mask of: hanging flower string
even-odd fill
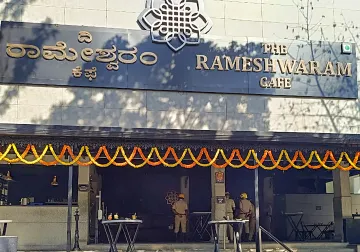
[[[255,169],[259,167],[268,170],[279,169],[285,171],[291,168],[299,169],[303,169],[307,167],[311,169],[318,169],[322,167],[329,170],[339,169],[347,171],[354,168],[360,171],[360,168],[357,163],[360,156],[360,152],[356,153],[353,159],[345,152],[341,152],[337,159],[333,152],[329,150],[321,157],[317,151],[312,151],[307,158],[302,152],[298,150],[291,156],[287,150],[282,150],[276,158],[270,150],[265,150],[260,154],[251,149],[246,152],[241,154],[240,149],[233,149],[228,157],[223,149],[217,149],[212,157],[206,148],[201,148],[198,154],[189,148],[184,149],[179,154],[173,147],[168,147],[163,155],[160,153],[159,149],[155,147],[151,148],[147,156],[140,147],[134,147],[130,154],[128,153],[123,146],[118,146],[113,154],[110,154],[106,146],[101,146],[96,153],[91,153],[89,146],[82,146],[78,153],[74,153],[70,146],[64,145],[58,155],[52,145],[47,145],[39,151],[36,146],[28,144],[21,154],[15,144],[10,144],[5,148],[4,152],[0,152],[0,160],[9,163],[39,164],[47,166],[51,166],[59,164],[67,166],[72,165],[87,166],[92,164],[101,167],[107,167],[112,165],[120,167],[129,166],[136,168],[141,168],[147,165],[152,166],[156,166],[161,165],[172,168],[178,166],[188,169],[198,166],[204,167],[227,168],[225,167]],[[341,166],[342,160],[350,164],[347,166]],[[15,153],[15,157],[10,159],[10,153]],[[281,163],[287,161],[287,166]],[[319,162],[315,166],[312,162]],[[52,161],[47,161],[52,158],[50,156],[54,157]],[[191,161],[185,160],[187,156]]]

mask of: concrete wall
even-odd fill
[[[27,250],[31,249],[35,250],[39,249],[58,250],[65,250],[66,248],[67,232],[66,234],[67,226],[67,206],[0,206],[0,215],[2,219],[11,220],[14,222],[8,224],[7,235],[12,236],[18,236],[18,250],[28,249]],[[79,224],[80,234],[85,232],[88,224],[86,219],[81,218]],[[72,234],[74,234],[75,224],[73,221],[72,230]],[[73,216],[75,212],[75,208],[73,208]],[[74,240],[74,235],[72,235],[72,240]]]
[[[285,198],[286,206],[286,212],[292,213],[302,211],[304,215],[302,220],[305,225],[309,224],[320,223],[326,224],[334,221],[333,199],[334,195],[332,194],[287,194]],[[351,194],[352,204],[352,213],[360,212],[360,195]],[[288,222],[287,227],[288,234],[291,229]],[[316,210],[316,207],[321,207],[321,210]],[[297,221],[298,219],[297,217],[293,218]]]
[[[354,175],[356,176],[352,176],[348,179],[350,179],[350,193],[355,194],[360,194],[360,175]],[[326,183],[326,193],[334,193],[334,182],[332,181]]]
[[[289,98],[277,97],[165,92],[95,89],[83,88],[30,87],[14,85],[1,85],[0,96],[0,119],[2,123],[66,125],[85,125],[135,128],[150,128],[252,131],[301,132],[351,133],[355,134],[360,132],[359,102],[355,100]],[[213,40],[218,46],[227,45],[232,39],[243,43],[250,41],[260,42],[265,41],[320,40],[356,42],[360,46],[359,32],[360,22],[360,0],[320,0],[316,1],[290,0],[204,0],[207,14],[211,17],[214,24],[213,28],[205,38]],[[0,19],[29,22],[39,22],[78,25],[139,29],[135,19],[145,6],[145,0],[35,0],[29,1],[5,0],[0,2]]]
[[[19,250],[33,250],[44,249],[53,251],[66,249],[67,235],[67,206],[0,206],[0,219],[14,221],[8,225],[7,235],[19,237],[18,242],[19,246]],[[72,246],[74,245],[75,225],[75,211],[78,207],[80,216],[79,223],[80,247],[87,244],[89,236],[89,218],[90,196],[90,192],[78,192],[78,205],[72,207]],[[95,172],[88,166],[79,166],[78,180],[78,184],[89,184],[90,178],[90,172]],[[89,162],[88,158],[81,158],[81,162]],[[33,160],[34,157],[29,155],[27,160]],[[45,156],[45,160],[50,160],[51,156]]]

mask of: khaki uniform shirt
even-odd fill
[[[233,199],[226,199],[226,213],[233,213],[233,211],[235,208],[235,203]]]
[[[181,214],[184,215],[188,209],[187,203],[183,200],[178,200],[180,201],[175,202],[173,205],[172,209],[176,211],[177,214]]]
[[[251,207],[252,207],[252,203],[249,200],[245,199],[241,199],[239,205],[240,210],[240,214],[246,214],[250,213]]]

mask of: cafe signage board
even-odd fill
[[[0,83],[8,83],[42,85],[53,85],[145,90],[239,94],[247,94],[337,98],[356,99],[358,95],[355,45],[350,43],[324,42],[307,42],[291,41],[287,44],[283,43],[231,42],[227,47],[214,41],[201,40],[198,44],[184,46],[179,50],[172,50],[166,44],[154,42],[149,31],[116,29],[92,27],[10,22],[1,22],[0,63]]]

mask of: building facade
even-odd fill
[[[116,90],[69,87],[44,87],[21,85],[1,84],[3,101],[2,123],[80,126],[95,126],[133,128],[174,129],[230,131],[292,132],[357,134],[359,130],[357,100],[304,98],[215,94],[120,90]],[[357,43],[357,13],[360,9],[356,1],[320,0],[310,4],[305,1],[209,1],[204,1],[206,11],[213,23],[213,28],[203,37],[225,47],[232,41],[240,43],[252,42],[261,43],[265,41],[286,42],[314,40],[349,42]],[[145,8],[145,1],[138,0],[130,2],[112,1],[39,1],[16,3],[9,1],[2,1],[2,20],[28,22],[129,29],[140,30],[137,20],[139,15]]]
[[[27,127],[25,131],[40,134],[37,130],[48,129],[54,126],[68,130],[72,127],[92,127],[93,137],[107,133],[95,131],[98,127],[115,129],[120,132],[129,132],[134,135],[161,130],[175,130],[195,135],[199,132],[208,132],[213,139],[221,138],[225,141],[234,136],[249,135],[270,138],[283,134],[292,135],[294,143],[303,136],[312,137],[322,135],[322,139],[329,139],[335,142],[339,139],[355,137],[360,133],[360,104],[358,98],[358,88],[344,91],[340,88],[343,83],[337,84],[333,95],[306,95],[307,87],[288,95],[279,91],[279,94],[243,91],[225,91],[215,88],[201,92],[201,88],[192,90],[172,90],[167,84],[186,72],[171,72],[173,61],[163,62],[162,68],[156,70],[157,76],[147,75],[160,84],[158,88],[137,88],[137,79],[133,80],[134,85],[130,88],[110,88],[120,79],[105,78],[93,87],[90,81],[85,85],[71,85],[71,81],[65,84],[44,81],[31,83],[34,76],[28,76],[27,80],[19,82],[3,80],[0,86],[0,119],[2,131],[8,135],[22,135],[23,125]],[[201,36],[202,55],[211,54],[213,58],[208,57],[208,65],[200,64],[205,59],[194,56],[188,60],[203,70],[214,67],[213,72],[226,68],[224,63],[215,62],[217,57],[229,54],[259,58],[264,58],[263,45],[310,45],[312,40],[317,46],[321,40],[326,45],[348,43],[353,46],[352,55],[359,52],[360,2],[356,0],[203,0],[203,11],[212,24]],[[51,24],[81,27],[91,27],[99,33],[95,37],[101,37],[101,32],[112,32],[114,36],[109,36],[109,48],[112,42],[119,43],[116,31],[120,30],[137,34],[133,31],[146,32],[139,18],[152,1],[147,0],[38,0],[26,1],[6,0],[0,2],[0,18],[3,24],[7,21],[39,24],[42,29],[34,30],[34,41],[39,38],[45,45],[54,35]],[[345,65],[333,75],[331,69],[317,70],[329,73],[330,78],[354,78],[358,62],[357,57],[352,66],[352,73],[346,72]],[[134,47],[146,46],[152,42],[141,36],[135,36],[122,44],[129,50]],[[336,202],[340,202],[341,209],[335,211],[342,217],[346,208],[347,192],[335,190]],[[166,43],[159,43],[170,52],[181,54],[182,50],[189,47],[196,48],[197,45],[186,45],[181,49],[168,47]],[[79,176],[87,183],[94,168],[88,166]],[[19,75],[25,72],[36,71],[37,65],[20,65]],[[346,175],[336,174],[339,185],[346,183]],[[84,225],[82,235],[87,236],[87,223],[85,214],[83,221]],[[51,79],[51,71],[61,71],[60,67],[47,69],[50,74],[47,80]],[[234,64],[230,70],[236,69],[236,61],[233,57],[230,63]],[[201,83],[202,79],[193,77],[192,81]],[[261,48],[253,55],[252,47]],[[307,88],[311,90],[314,83],[310,83]],[[295,59],[299,59],[298,55],[290,55]],[[89,200],[83,193],[85,203]],[[286,79],[281,89],[286,88]],[[54,243],[55,239],[43,243]],[[142,75],[141,71],[132,75]],[[131,79],[130,74],[123,78]],[[250,85],[259,86],[259,82]],[[61,216],[54,213],[45,214]],[[321,73],[312,75],[327,75]],[[65,228],[65,220],[62,224]]]

